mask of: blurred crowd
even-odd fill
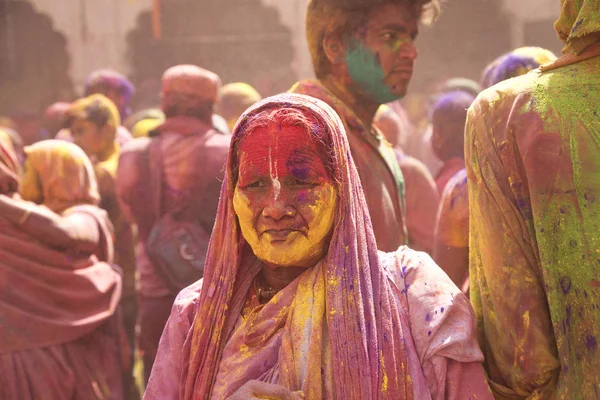
[[[163,72],[160,105],[132,110],[133,83],[123,74],[107,68],[90,73],[80,99],[48,105],[40,121],[17,115],[0,117],[0,399],[140,399],[211,398],[399,398],[600,399],[599,361],[600,307],[600,218],[598,165],[600,158],[600,1],[596,0],[563,0],[561,16],[554,26],[566,46],[561,57],[541,47],[522,47],[499,56],[482,71],[478,82],[461,76],[440,82],[430,94],[406,92],[417,53],[417,22],[439,11],[437,1],[373,1],[341,7],[338,0],[311,0],[307,13],[307,38],[317,78],[296,83],[288,93],[265,99],[252,86],[241,82],[223,84],[217,74],[195,65],[176,65]],[[331,225],[314,243],[310,232],[324,229],[310,218],[327,221],[329,206],[319,189],[337,187]],[[307,244],[293,244],[279,252],[276,242],[289,240],[292,221],[307,225]],[[324,289],[304,288],[308,268],[323,272]],[[350,360],[364,366],[356,376],[343,366]],[[260,241],[269,229],[279,232],[269,245]],[[316,251],[318,240],[328,243]]]

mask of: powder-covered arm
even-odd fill
[[[16,198],[13,198],[0,194],[0,216],[18,225],[21,230],[42,242],[61,249],[74,249],[86,253],[94,253],[97,249],[100,242],[100,232],[97,221],[90,215],[78,212],[62,216],[43,206]]]
[[[509,174],[519,174],[521,161],[516,159],[513,126],[519,126],[522,134],[527,121],[511,122],[514,106],[512,98],[503,98],[495,92],[485,92],[486,96],[481,96],[469,111],[466,132],[466,161],[469,183],[470,223],[470,248],[471,300],[475,310],[482,349],[485,355],[485,365],[489,375],[490,385],[496,395],[512,398],[527,398],[533,395],[548,398],[544,393],[552,393],[559,371],[556,345],[537,254],[532,245],[532,220],[530,203],[523,199],[517,199],[511,183],[516,181],[514,176],[510,179]],[[503,139],[496,140],[495,135]]]
[[[402,246],[396,254],[396,279],[407,301],[410,331],[431,398],[435,400],[452,399],[493,399],[487,383],[482,364],[483,355],[477,343],[474,314],[467,298],[426,253],[416,252]]]
[[[179,293],[175,301],[168,321],[161,337],[157,353],[150,378],[144,396],[144,400],[179,400],[181,378],[183,366],[188,360],[190,354],[184,354],[183,348],[195,315],[197,300],[199,296],[203,280],[200,280]]]

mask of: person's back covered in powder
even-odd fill
[[[600,361],[598,341],[600,337],[600,266],[598,259],[600,248],[600,175],[600,118],[600,0],[562,0],[562,13],[554,26],[565,45],[564,56],[532,73],[503,82],[484,91],[469,111],[466,133],[466,157],[471,209],[470,244],[471,299],[477,314],[480,336],[491,387],[497,398],[590,399],[600,397]]]
[[[143,351],[145,378],[149,377],[161,334],[178,291],[184,287],[174,287],[149,253],[147,244],[152,231],[165,215],[172,215],[175,219],[189,222],[202,232],[202,237],[195,241],[197,246],[206,246],[215,218],[220,189],[222,172],[229,145],[229,137],[213,129],[212,124],[213,109],[220,84],[220,78],[214,73],[193,65],[180,65],[167,69],[162,78],[162,108],[167,119],[146,138],[135,139],[122,149],[117,176],[117,192],[126,214],[137,223],[140,241],[137,251],[137,267],[140,273],[139,283],[140,345]],[[186,248],[178,246],[178,254],[187,257]],[[203,264],[203,255],[198,262]]]

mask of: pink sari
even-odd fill
[[[331,108],[319,100],[302,95],[284,94],[258,102],[240,118],[233,136],[240,134],[248,120],[258,113],[277,107],[293,107],[320,119],[331,137],[334,177],[339,186],[338,212],[328,254],[314,267],[306,271],[263,306],[252,304],[252,283],[262,266],[249,249],[241,235],[232,204],[234,188],[233,175],[233,158],[231,153],[205,269],[204,280],[181,292],[176,302],[164,333],[145,399],[226,399],[248,381],[254,379],[281,385],[307,399],[327,398],[350,399],[405,399],[454,398],[459,394],[473,394],[490,399],[481,364],[482,356],[475,339],[473,317],[468,301],[428,257],[403,247],[396,253],[386,254],[378,252],[365,200],[340,119]],[[472,383],[463,378],[468,370]]]
[[[73,145],[54,141],[45,141],[33,146],[29,150],[32,165],[39,169],[39,177],[45,192],[44,206],[61,215],[80,213],[91,216],[98,226],[100,238],[95,255],[51,248],[21,231],[18,226],[0,218],[0,399],[34,400],[39,399],[65,400],[78,399],[123,399],[118,319],[115,314],[121,294],[121,275],[109,264],[113,257],[112,228],[105,212],[96,207],[99,198],[91,165],[84,153]]]
[[[22,233],[13,225],[4,221],[0,222],[0,292],[0,354],[13,351],[56,345],[74,340],[93,331],[114,314],[120,297],[121,289],[121,277],[110,265],[105,262],[108,258],[107,251],[112,252],[112,235],[104,212],[91,206],[78,206],[68,210],[69,213],[83,213],[93,216],[98,222],[104,243],[100,245],[102,261],[95,255],[79,255],[52,249]]]
[[[118,400],[123,398],[121,371],[122,365],[118,321],[114,318],[121,292],[121,277],[109,264],[100,261],[95,255],[78,257],[48,248],[4,222],[0,222],[0,338],[0,399],[33,400],[43,398],[55,400],[86,399],[105,399]],[[68,211],[95,214],[99,224],[105,224],[106,215],[81,205]]]

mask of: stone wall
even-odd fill
[[[450,0],[444,3],[444,11],[439,21],[429,28],[423,28],[419,41],[420,56],[411,91],[423,91],[434,82],[449,76],[461,75],[478,79],[480,71],[487,62],[502,52],[521,45],[541,45],[557,51],[561,48],[552,29],[552,22],[559,13],[558,0]],[[131,51],[128,47],[128,39],[140,24],[140,19],[148,16],[153,0],[0,0],[0,4],[12,2],[27,1],[39,12],[47,15],[54,29],[64,36],[70,61],[67,65],[69,75],[77,92],[80,92],[86,75],[97,68],[110,67],[130,75],[134,73]],[[312,77],[312,68],[305,38],[304,22],[307,0],[260,0],[265,5],[277,10],[281,22],[289,29],[293,56],[291,68],[294,76],[290,80]],[[186,0],[161,0],[164,7]],[[229,0],[193,0],[200,4],[215,1],[225,2]]]
[[[95,69],[109,67],[127,73],[131,71],[126,55],[126,36],[135,26],[139,13],[152,7],[152,0],[30,0],[39,11],[45,13],[51,17],[57,30],[61,31],[68,38],[68,47],[71,57],[70,74],[77,88],[81,89],[86,76]]]

